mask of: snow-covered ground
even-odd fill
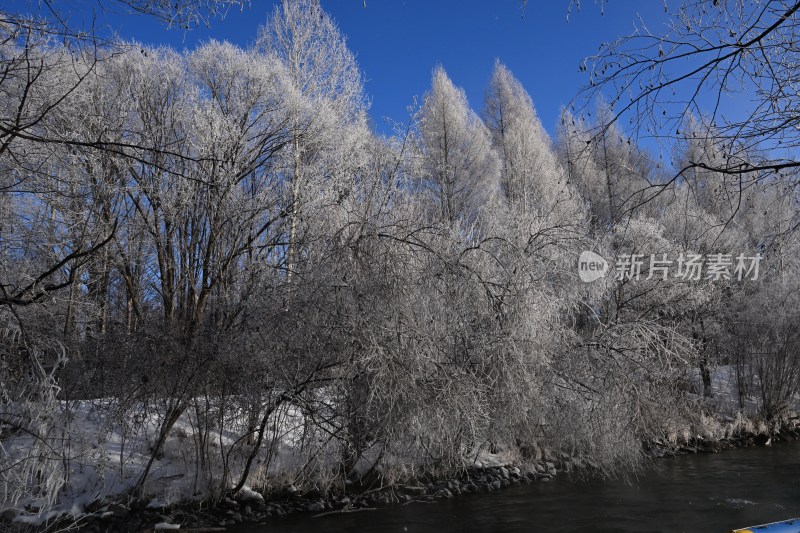
[[[25,473],[19,477],[11,477],[8,470],[2,481],[3,509],[13,508],[19,511],[16,522],[36,523],[64,513],[79,517],[90,503],[113,498],[134,489],[151,457],[152,448],[164,413],[155,406],[142,406],[122,412],[109,400],[94,400],[59,404],[59,410],[48,418],[49,435],[46,442],[23,432],[9,432],[0,443],[2,466],[46,464],[50,467],[47,471],[40,467],[15,470]],[[201,430],[195,412],[189,407],[169,432],[161,458],[155,459],[140,492],[151,499],[150,507],[162,508],[182,500],[206,498],[210,483],[221,483],[226,466],[231,473],[227,478],[237,481],[247,446],[243,445],[247,417],[243,414],[224,421],[222,430]],[[260,454],[254,462],[250,478],[255,482],[263,482],[268,475],[290,474],[303,461],[298,457],[303,426],[301,415],[296,407],[286,406],[273,414],[275,422],[269,430]],[[27,491],[18,489],[27,485]]]
[[[759,409],[759,404],[752,391],[756,390],[754,378],[750,379],[749,383],[744,383],[742,388],[737,381],[736,368],[732,365],[718,365],[710,368],[711,380],[711,395],[703,400],[716,412],[727,417],[735,416],[736,413],[741,412],[749,416],[755,416]],[[695,368],[690,372],[689,379],[694,396],[699,399],[703,394],[703,384],[699,369]]]

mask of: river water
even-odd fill
[[[602,532],[606,533],[659,532],[725,533],[732,529],[800,516],[800,442],[778,444],[772,447],[733,450],[717,454],[686,456],[658,461],[655,469],[641,473],[633,480],[599,480],[577,481],[560,474],[551,481],[513,487],[489,494],[467,495],[435,502],[388,506],[377,510],[313,518],[309,515],[297,515],[271,521],[263,526],[249,526],[231,530],[236,533],[343,532],[535,532]]]

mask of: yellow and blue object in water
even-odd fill
[[[747,528],[733,530],[729,533],[800,533],[800,518],[789,519],[789,520],[756,526],[752,526]]]

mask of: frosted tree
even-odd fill
[[[497,193],[499,185],[499,160],[492,146],[490,131],[470,108],[464,91],[453,84],[442,67],[437,67],[433,73],[431,89],[418,113],[419,145],[421,160],[420,171],[423,185],[430,193],[439,213],[437,218],[451,225],[460,220],[470,221],[475,219],[481,206]]]
[[[146,49],[147,54],[121,56],[119,63],[120,75],[134,95],[128,119],[135,140],[171,146],[170,152],[146,153],[137,164],[128,166],[126,177],[130,210],[135,211],[148,241],[150,280],[157,288],[161,318],[155,326],[170,349],[154,351],[150,356],[173,370],[167,381],[151,374],[152,387],[162,387],[162,396],[167,398],[159,431],[152,446],[152,458],[138,485],[143,483],[154,460],[158,458],[170,429],[185,411],[195,389],[208,369],[208,351],[214,348],[199,341],[212,331],[221,336],[245,303],[251,271],[268,267],[267,259],[279,247],[286,210],[281,199],[279,181],[272,169],[275,156],[287,144],[292,88],[281,62],[272,57],[213,41],[184,56],[167,49]],[[156,75],[162,83],[156,85],[149,82]]]
[[[558,149],[570,181],[576,186],[590,203],[593,223],[607,229],[629,216],[650,199],[658,195],[661,189],[658,168],[647,153],[641,150],[635,142],[624,135],[611,121],[609,106],[601,102],[597,106],[594,123],[584,117],[577,117],[567,110],[562,111],[558,132]]]
[[[286,65],[288,76],[296,96],[290,103],[292,116],[289,126],[290,139],[287,147],[283,171],[288,184],[290,219],[286,265],[288,279],[291,280],[298,267],[304,206],[319,198],[324,180],[341,170],[341,164],[352,158],[352,142],[364,141],[362,137],[352,135],[347,131],[352,128],[364,128],[366,104],[358,65],[337,25],[322,8],[317,0],[285,0],[274,8],[271,18],[262,30],[258,42],[259,48],[274,55]]]
[[[495,65],[491,80],[485,96],[484,120],[492,135],[493,144],[501,163],[501,184],[504,195],[511,207],[527,211],[536,210],[541,213],[552,214],[554,210],[568,211],[567,215],[577,216],[575,212],[580,206],[574,200],[574,190],[569,186],[567,175],[554,152],[550,138],[544,129],[535,111],[532,100],[524,88],[508,69],[498,60]]]
[[[587,133],[588,127],[583,118],[575,116],[564,108],[561,114],[557,135],[557,153],[566,172],[568,181],[575,187],[588,205],[593,223],[609,225],[611,217],[611,201],[610,188],[595,160],[591,146],[591,136]]]

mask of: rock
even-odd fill
[[[11,522],[17,517],[18,511],[14,509],[7,509],[2,512],[2,516],[3,520],[10,522]]]
[[[509,480],[509,471],[504,467],[500,467],[499,469],[499,473],[502,478],[507,480],[508,478]]]
[[[113,514],[113,516],[123,518],[127,516],[130,511],[128,507],[122,504],[117,503],[113,503],[108,506],[107,511]]]
[[[286,512],[280,504],[274,503],[269,503],[264,510],[272,515],[283,516]]]
[[[310,502],[306,505],[305,509],[310,512],[320,512],[325,510],[325,504],[321,501],[312,501],[314,502]]]
[[[226,497],[220,502],[220,506],[223,507],[227,508],[238,509],[239,505],[239,503],[238,502],[227,497]]]
[[[662,458],[668,455],[668,451],[661,449],[654,449],[650,451],[650,455],[655,458]]]
[[[495,480],[490,484],[494,490],[499,490],[502,486],[502,485],[501,481],[497,480]]]
[[[322,498],[322,494],[318,488],[317,487],[313,487],[307,491],[303,494],[303,497],[310,500]]]

